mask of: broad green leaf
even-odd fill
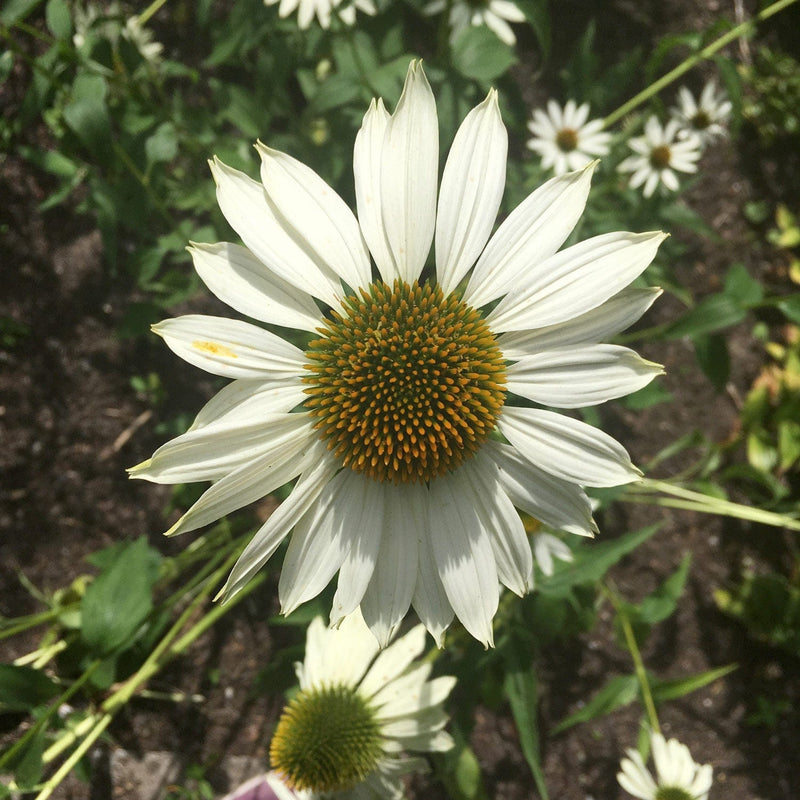
[[[161,162],[169,162],[177,155],[178,149],[177,133],[173,124],[169,122],[163,122],[152,135],[148,137],[145,143],[145,151],[148,163],[150,165]]]
[[[0,712],[26,712],[45,702],[60,692],[60,688],[47,675],[31,667],[8,664],[0,664]]]
[[[724,294],[732,298],[738,305],[746,307],[760,302],[764,296],[764,290],[760,283],[751,276],[743,264],[735,264],[729,270],[725,282]]]
[[[488,28],[481,26],[470,26],[458,36],[453,45],[453,66],[465,77],[480,81],[493,81],[504,73],[517,61],[513,49],[504,43]]]
[[[43,769],[43,755],[46,742],[47,726],[39,724],[22,749],[13,760],[13,768],[17,784],[20,789],[32,788],[41,780]]]
[[[637,608],[638,620],[647,624],[657,624],[670,616],[674,611],[685,586],[691,561],[691,554],[686,554],[677,570],[671,575],[652,593],[639,604]]]
[[[664,402],[672,401],[673,395],[657,381],[654,381],[643,388],[625,397],[622,401],[627,408],[634,410],[643,410]]]
[[[43,0],[9,0],[0,11],[0,21],[7,26],[11,26],[25,19]]]
[[[780,469],[784,471],[788,470],[800,457],[800,423],[794,420],[786,419],[778,423],[778,443],[780,458]]]
[[[70,12],[68,4],[63,0],[48,0],[45,12],[47,26],[56,39],[66,39],[71,35],[72,27]]]
[[[636,532],[630,532],[610,542],[590,542],[574,551],[574,561],[570,563],[558,562],[554,574],[541,582],[538,590],[544,594],[562,596],[566,595],[570,588],[576,585],[595,582],[601,579],[609,568],[657,532],[661,525],[655,524]]]
[[[156,576],[151,568],[152,558],[146,539],[143,537],[133,542],[127,543],[120,549],[115,558],[87,588],[81,604],[82,618],[82,637],[87,646],[96,654],[101,656],[113,653],[130,640],[152,609],[152,585]]]
[[[735,663],[694,675],[670,680],[660,680],[648,675],[651,690],[654,700],[658,703],[679,698],[697,690],[728,674],[739,667]]]
[[[777,303],[777,306],[789,320],[800,325],[800,294],[794,294]]]
[[[635,676],[619,676],[611,679],[582,709],[559,722],[552,731],[553,736],[573,726],[605,715],[620,707],[628,704],[635,700],[639,692],[638,682]]]
[[[82,73],[75,80],[71,99],[64,109],[63,114],[66,123],[93,157],[102,162],[108,159],[111,153],[111,129],[105,99],[107,89],[105,80],[101,76]]]
[[[445,785],[449,796],[455,800],[486,800],[487,794],[483,783],[480,766],[464,735],[456,725],[451,725],[451,731],[456,745],[444,754],[437,762],[437,775]]]
[[[663,335],[665,339],[676,339],[685,336],[695,337],[712,333],[731,326],[740,322],[746,317],[746,311],[731,295],[720,293],[705,298],[666,329]]]
[[[695,353],[699,364],[705,375],[717,391],[722,391],[730,375],[730,358],[725,338],[720,334],[706,336],[699,336],[694,339]]]

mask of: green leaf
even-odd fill
[[[453,725],[451,731],[456,745],[444,754],[442,766],[437,769],[438,778],[445,784],[449,796],[455,800],[486,800],[487,794],[483,784],[480,766],[476,757],[463,734],[457,726]]]
[[[697,690],[728,674],[739,667],[735,664],[731,664],[694,675],[670,680],[660,680],[651,676],[649,682],[654,701],[658,703],[679,698]]]
[[[160,162],[169,162],[177,155],[178,149],[178,143],[176,130],[173,124],[169,122],[163,122],[152,135],[148,137],[145,143],[145,152],[149,166]]]
[[[800,324],[800,294],[795,294],[777,303],[777,306],[788,319],[796,324]]]
[[[695,337],[712,333],[741,322],[746,316],[746,310],[731,296],[725,293],[718,293],[705,298],[674,323],[667,328],[663,335],[667,339],[676,339],[685,336]]]
[[[626,555],[655,534],[661,525],[655,524],[636,532],[630,532],[613,541],[599,543],[591,542],[574,550],[574,559],[572,563],[558,562],[554,574],[541,582],[538,590],[545,595],[565,596],[571,587],[576,585],[595,582],[601,579],[607,570]]]
[[[513,49],[504,43],[488,28],[481,26],[470,26],[458,36],[454,43],[452,56],[454,67],[465,77],[480,81],[492,81],[505,73],[516,60]]]
[[[691,561],[691,555],[687,553],[676,571],[670,576],[651,594],[640,603],[637,608],[638,620],[647,624],[655,624],[669,617],[674,611],[685,586]]]
[[[0,664],[0,713],[7,712],[26,712],[45,702],[60,692],[59,686],[43,673],[31,667],[8,664]]]
[[[721,335],[715,333],[714,335],[697,337],[694,341],[695,353],[699,364],[704,373],[717,391],[722,391],[730,375],[730,359],[725,338]]]
[[[43,0],[9,0],[0,11],[0,21],[6,25],[11,26],[25,19]]]
[[[526,653],[524,658],[512,641],[501,651],[506,664],[504,683],[504,690],[510,704],[523,753],[530,768],[539,794],[543,800],[549,800],[541,759],[537,709],[537,676],[531,654]]]
[[[546,62],[549,58],[552,41],[551,18],[547,0],[518,0],[517,5],[524,13],[527,21],[533,31],[541,51],[541,61]]]
[[[39,724],[21,750],[13,760],[13,768],[17,784],[20,789],[32,789],[41,780],[43,769],[43,755],[46,742],[47,726]]]
[[[638,682],[635,676],[619,676],[610,680],[607,685],[596,694],[589,703],[577,712],[567,717],[555,726],[551,733],[554,735],[576,725],[599,717],[607,714],[622,706],[629,704],[635,700],[639,692]]]
[[[69,38],[72,32],[72,26],[70,12],[68,5],[64,0],[48,0],[45,12],[47,26],[56,39],[64,40]]]
[[[764,290],[760,283],[751,276],[743,264],[735,264],[729,270],[725,282],[724,294],[732,298],[734,302],[741,306],[746,307],[759,303],[764,298]]]
[[[653,382],[641,389],[625,397],[622,401],[627,408],[638,411],[646,409],[664,402],[670,402],[673,398],[672,394],[657,381]]]
[[[105,81],[101,76],[82,73],[78,75],[73,85],[72,98],[63,111],[64,120],[87,150],[97,159],[102,162],[109,159],[111,154],[111,129],[105,99],[107,89]]]
[[[115,652],[128,642],[144,621],[152,609],[152,586],[156,576],[152,568],[152,556],[146,540],[142,537],[121,547],[115,558],[87,588],[81,604],[82,618],[82,637],[87,646],[96,654],[102,656]]]

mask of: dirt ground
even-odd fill
[[[7,617],[33,612],[38,606],[17,579],[20,572],[42,590],[53,591],[89,569],[84,556],[121,539],[145,535],[164,552],[175,552],[185,542],[162,540],[170,488],[128,481],[124,469],[149,456],[162,440],[155,426],[180,411],[196,411],[214,387],[198,381],[198,371],[171,355],[159,342],[120,340],[114,333],[131,293],[106,273],[100,239],[91,222],[58,209],[42,214],[36,209],[48,190],[48,180],[11,153],[0,160],[0,204],[2,313],[31,332],[0,350],[0,613]],[[660,714],[665,734],[680,737],[698,760],[715,765],[713,797],[729,800],[786,800],[797,793],[797,742],[800,735],[800,664],[777,651],[752,641],[741,627],[716,610],[711,592],[734,582],[746,559],[758,568],[781,563],[785,532],[672,510],[618,504],[599,521],[605,536],[662,521],[662,530],[612,571],[613,581],[628,599],[637,601],[677,568],[684,553],[693,553],[691,575],[677,613],[653,632],[644,655],[646,666],[662,678],[679,677],[736,662],[739,669],[704,689],[665,705]],[[96,775],[92,785],[71,779],[55,796],[61,798],[132,797],[136,794],[109,785],[109,756],[118,745],[138,754],[160,751],[179,753],[185,764],[216,763],[224,754],[247,755],[266,760],[269,733],[280,709],[279,697],[250,695],[253,678],[281,644],[283,632],[270,629],[264,620],[277,610],[273,579],[206,635],[184,659],[159,676],[150,688],[203,694],[204,703],[168,704],[152,700],[135,700],[111,728],[111,741],[92,754]],[[628,447],[636,463],[645,463],[664,445],[697,428],[719,443],[734,434],[738,408],[763,361],[748,320],[731,333],[732,373],[726,392],[716,393],[698,369],[688,340],[641,346],[643,355],[667,366],[663,384],[676,401],[635,412],[621,410],[607,416],[607,428]],[[677,230],[690,246],[689,254],[676,269],[683,282],[700,295],[715,290],[730,264],[739,261],[774,291],[786,286],[776,254],[759,249],[741,210],[747,201],[762,196],[758,165],[752,163],[752,142],[722,143],[705,157],[702,177],[687,199],[721,239],[707,243]],[[566,800],[623,798],[615,779],[621,753],[635,743],[640,709],[631,707],[543,741],[545,775],[551,797]],[[602,608],[598,626],[590,633],[547,649],[541,662],[541,729],[545,732],[592,695],[611,676],[632,671],[625,653],[615,645],[609,609]],[[507,707],[476,709],[472,744],[486,776],[488,796],[496,800],[522,800],[536,795]],[[673,2],[644,22],[651,35],[700,27],[705,19],[727,11],[726,3],[708,3],[699,16],[694,4]],[[132,376],[160,373],[171,403],[154,411],[131,387]],[[759,696],[793,707],[770,727],[747,723]],[[443,788],[423,778],[411,786],[411,797],[445,798]],[[681,306],[664,297],[647,321],[651,325],[671,318]],[[0,642],[2,660],[12,659],[35,640]],[[225,791],[224,777],[212,769],[206,774],[219,792]],[[213,301],[200,298],[191,308],[208,311]],[[632,14],[635,9],[611,3],[617,14]],[[671,462],[661,469],[664,476],[683,465]],[[8,719],[0,717],[0,733],[10,734]]]

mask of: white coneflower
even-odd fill
[[[498,38],[509,46],[516,44],[516,37],[509,23],[520,23],[525,21],[525,15],[512,0],[455,0],[449,3],[444,0],[435,0],[423,8],[423,14],[434,15],[442,12],[450,5],[449,21],[451,41],[455,40],[462,32],[472,26],[485,26],[495,33]]]
[[[153,328],[175,353],[202,369],[234,380],[203,408],[189,431],[164,445],[131,475],[161,483],[212,482],[211,486],[168,533],[196,530],[298,478],[293,490],[247,545],[221,593],[228,598],[241,589],[292,533],[278,587],[284,614],[317,595],[339,573],[331,617],[334,624],[359,607],[377,639],[384,643],[412,605],[438,642],[455,614],[473,636],[490,646],[500,582],[521,596],[532,584],[532,551],[516,507],[554,528],[590,537],[596,529],[584,486],[610,486],[637,480],[640,474],[619,442],[592,426],[552,410],[594,405],[642,388],[662,369],[624,347],[599,343],[633,323],[651,304],[659,290],[626,288],[651,262],[664,234],[609,232],[558,251],[584,210],[593,168],[552,179],[533,193],[491,234],[505,185],[507,138],[494,89],[462,122],[449,153],[437,201],[438,125],[434,98],[422,68],[413,62],[394,115],[373,100],[355,142],[354,164],[358,219],[324,180],[298,160],[260,144],[261,184],[216,160],[212,164],[221,210],[245,244],[194,244],[191,251],[198,274],[221,300],[254,319],[311,333],[303,348],[251,322],[195,314],[165,321]],[[424,272],[433,241],[436,266]]]
[[[643,186],[644,197],[651,197],[660,184],[675,192],[679,187],[679,182],[676,172],[695,173],[701,153],[701,145],[699,140],[694,134],[679,135],[682,131],[677,120],[670,120],[663,128],[657,117],[650,117],[646,122],[643,136],[630,139],[628,144],[635,154],[622,161],[618,168],[621,172],[631,172],[629,183],[632,188]]]
[[[672,111],[673,116],[687,133],[694,134],[704,146],[714,139],[725,135],[727,128],[727,123],[732,109],[732,105],[723,92],[719,90],[714,82],[710,81],[704,86],[698,101],[686,87],[681,87],[678,92],[678,104]]]
[[[652,733],[651,738],[652,752],[657,774],[655,780],[645,765],[639,752],[634,749],[626,750],[627,758],[622,759],[617,779],[623,789],[640,800],[707,800],[712,783],[713,770],[711,765],[702,765],[695,763],[687,747],[675,739],[665,740],[661,733]]]
[[[533,111],[532,120],[528,122],[528,127],[535,137],[527,141],[527,147],[541,155],[543,169],[552,169],[556,175],[562,175],[569,171],[581,169],[588,165],[596,157],[606,155],[609,151],[610,134],[602,130],[603,121],[598,119],[587,121],[591,110],[588,104],[577,105],[573,100],[568,100],[563,109],[554,101],[550,100],[547,105],[547,112],[537,109]]]
[[[371,0],[264,0],[265,5],[274,5],[280,3],[278,13],[281,18],[287,17],[297,10],[297,20],[299,29],[307,29],[310,25],[315,16],[323,29],[329,29],[332,15],[336,14],[342,21],[349,25],[354,24],[357,10],[370,15],[376,15],[376,9]]]

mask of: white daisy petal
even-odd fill
[[[302,351],[277,335],[249,323],[225,318],[202,315],[186,315],[177,318],[165,320],[153,326],[152,330],[164,339],[169,348],[186,361],[213,374],[231,378],[292,379],[305,375]]]
[[[359,688],[363,696],[372,699],[374,695],[386,687],[400,675],[425,650],[426,632],[424,625],[417,625],[402,637],[393,642],[380,652],[361,682]]]
[[[419,63],[413,61],[409,68],[404,88],[396,109],[388,122],[381,157],[381,175],[380,182],[382,221],[400,278],[407,282],[416,280],[424,267],[433,237],[435,223],[438,165],[438,123],[434,98],[426,77]]]
[[[354,288],[369,285],[371,278],[369,254],[357,221],[351,210],[331,187],[315,171],[288,155],[259,143],[255,146],[261,158],[261,177],[268,199],[294,239],[303,243],[304,249],[309,250],[314,261],[325,266]]]
[[[188,249],[192,257],[195,270],[214,295],[240,313],[260,321],[313,332],[319,325],[321,314],[311,296],[271,272],[245,248],[224,242],[216,244],[193,243]]]
[[[456,615],[470,634],[488,647],[493,645],[492,621],[499,599],[498,581],[494,557],[488,534],[481,526],[473,507],[462,502],[461,498],[468,495],[470,486],[460,472],[455,472],[448,481],[433,481],[430,488],[429,519],[432,549],[446,595]]]
[[[457,132],[444,169],[439,197],[435,245],[437,280],[445,293],[452,292],[480,254],[490,235],[504,191],[507,148],[507,134],[500,115],[496,90],[492,89],[484,102],[469,113]]]
[[[578,420],[553,412],[544,410],[506,406],[498,423],[499,430],[521,454],[542,469],[558,477],[584,485],[601,487],[620,485],[641,479],[641,473],[631,463],[628,454],[618,442],[603,432]]]
[[[561,408],[577,408],[595,405],[636,391],[647,385],[656,376],[664,373],[661,366],[643,359],[630,349],[614,345],[595,344],[574,348],[559,348],[524,357],[508,367],[506,387],[509,391],[538,403]]]
[[[444,646],[444,633],[453,620],[454,612],[446,593],[436,565],[429,536],[426,513],[419,526],[417,526],[418,572],[412,603],[415,611],[440,648]],[[425,507],[427,512],[427,501]]]
[[[533,265],[546,259],[558,250],[572,230],[583,212],[588,194],[594,165],[580,172],[552,179],[534,192],[512,212],[491,238],[474,269],[464,295],[464,301],[475,307],[480,307],[509,291]]]
[[[529,270],[521,284],[505,297],[486,318],[492,329],[498,332],[539,328],[563,322],[597,307],[629,284],[649,265],[666,234],[658,232],[638,234],[622,232],[614,232],[597,236],[568,248],[552,256]]]
[[[209,163],[217,186],[217,198],[220,208],[231,226],[242,239],[246,247],[269,269],[288,283],[332,306],[336,306],[341,292],[341,286],[337,275],[326,267],[315,262],[299,243],[295,241],[278,219],[268,202],[263,185],[216,159]]]

